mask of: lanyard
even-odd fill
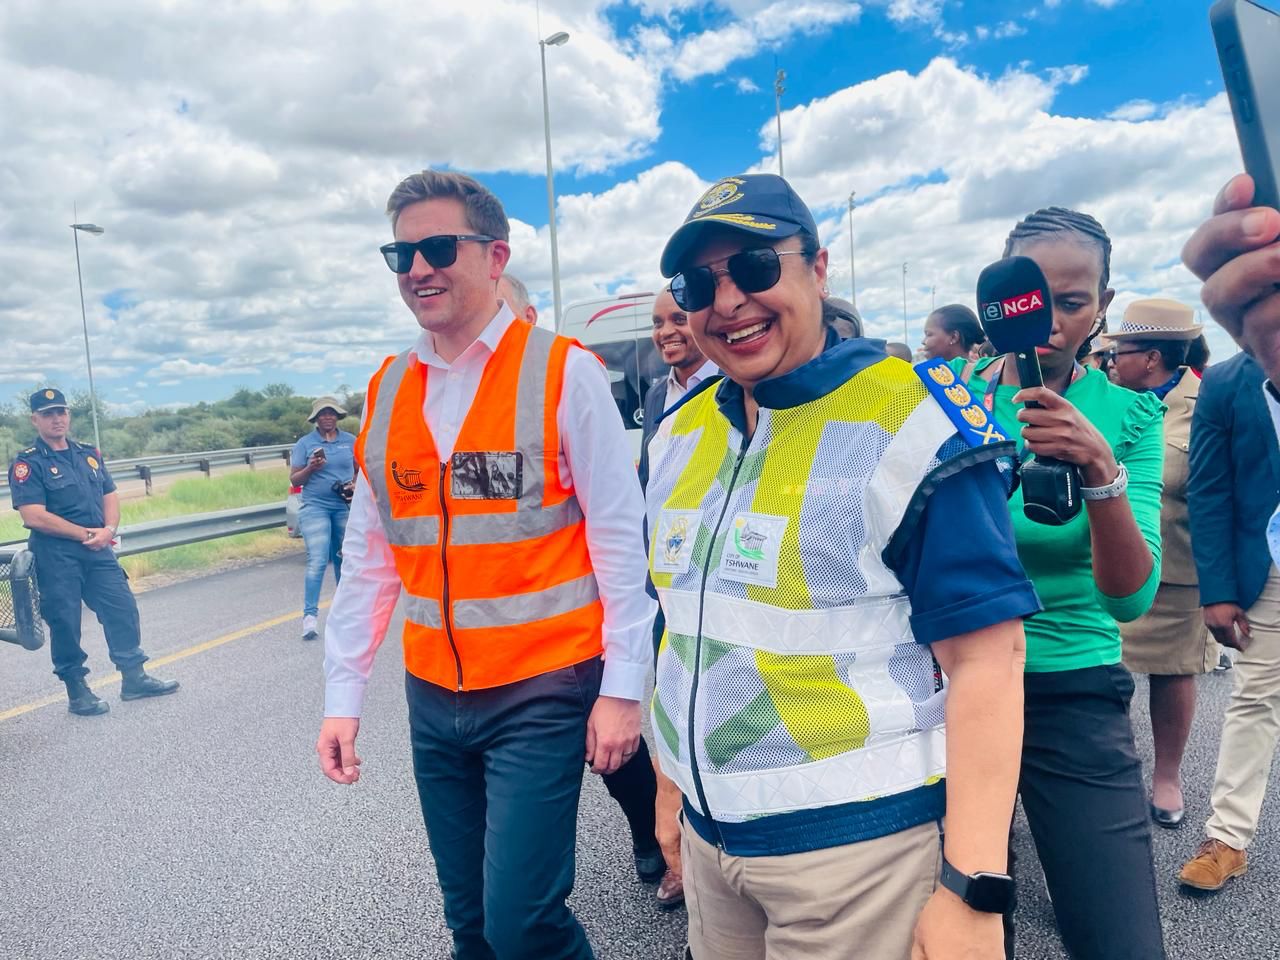
[[[1001,357],[987,368],[987,384],[983,399],[983,405],[989,414],[993,414],[996,392],[1001,380],[1006,357]],[[1084,375],[1084,369],[1079,362],[1075,362],[1068,388]]]

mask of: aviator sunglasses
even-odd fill
[[[695,312],[707,308],[714,302],[718,276],[727,273],[742,293],[753,294],[768,290],[778,283],[781,273],[780,257],[804,252],[797,250],[779,252],[770,246],[741,251],[725,260],[725,269],[717,270],[704,266],[690,268],[675,275],[670,283],[670,291],[679,308],[688,312]]]
[[[408,274],[412,268],[415,251],[421,253],[424,259],[432,268],[439,269],[449,267],[456,262],[459,242],[491,242],[496,238],[485,235],[436,235],[414,242],[397,241],[383,245],[379,248],[388,266],[395,274]]]

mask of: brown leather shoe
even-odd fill
[[[683,904],[685,899],[682,880],[681,876],[668,869],[664,874],[659,884],[655,894],[658,907],[664,911],[676,909]]]
[[[1179,875],[1180,883],[1196,889],[1208,891],[1218,891],[1231,879],[1245,874],[1247,870],[1247,853],[1243,850],[1237,850],[1217,839],[1207,839],[1200,846],[1195,856],[1184,865]]]

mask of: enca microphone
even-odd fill
[[[1027,388],[1044,386],[1036,347],[1047,344],[1052,331],[1052,309],[1049,285],[1038,265],[1029,258],[1014,255],[987,266],[980,275],[977,290],[980,319],[989,340],[1000,353],[1014,355],[1021,387]],[[1048,525],[1062,525],[1075,518],[1081,510],[1080,478],[1077,466],[1056,459],[1035,456],[1021,463],[1020,471],[1025,515],[1032,521]],[[1040,407],[1035,403],[1028,403],[1027,407]]]

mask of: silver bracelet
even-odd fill
[[[1119,463],[1119,468],[1116,478],[1107,485],[1095,487],[1080,487],[1080,494],[1083,499],[1089,501],[1096,501],[1117,498],[1125,493],[1128,483],[1128,472],[1126,467],[1123,463]]]

